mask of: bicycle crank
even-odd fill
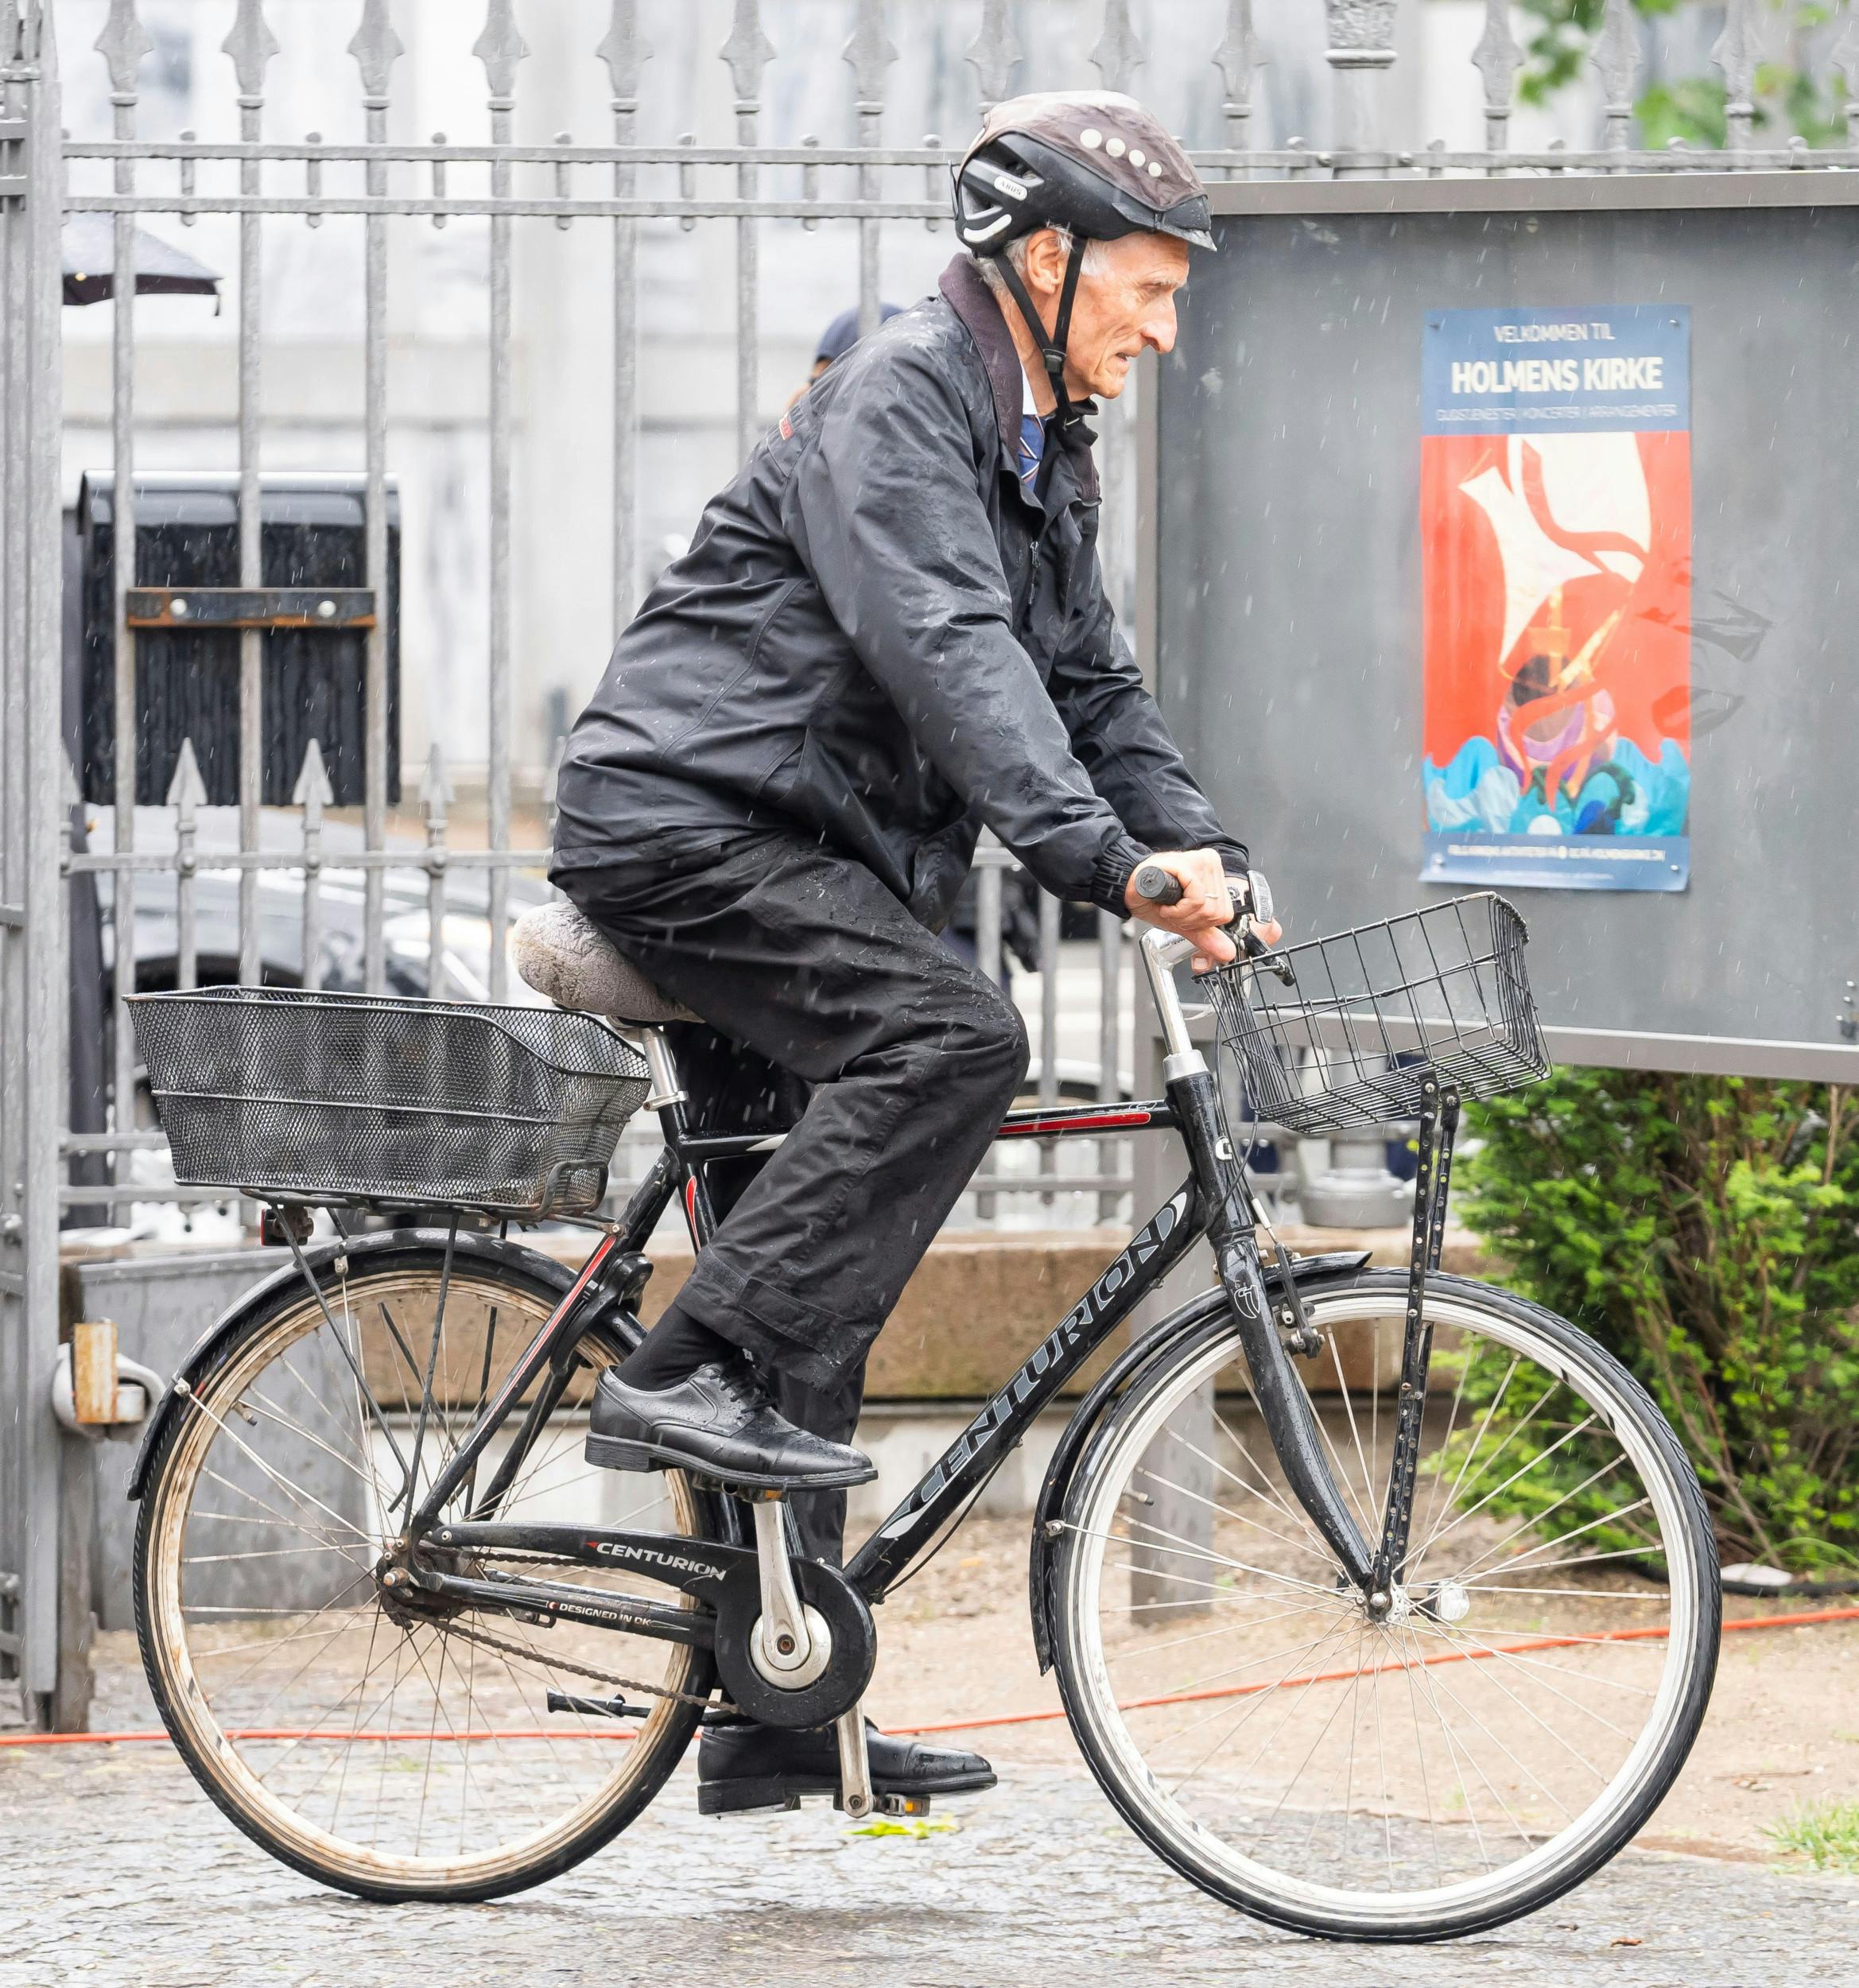
[[[795,1729],[824,1726],[856,1706],[872,1675],[876,1654],[876,1633],[868,1606],[838,1570],[820,1562],[795,1559],[789,1553],[779,1500],[766,1499],[754,1504],[758,1551],[756,1560],[732,1568],[716,1590],[714,1655],[720,1679],[741,1713],[769,1726]]]

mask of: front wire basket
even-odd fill
[[[586,1213],[599,1205],[620,1129],[649,1093],[649,1066],[632,1046],[593,1016],[552,1009],[445,1003],[240,986],[134,997],[129,1004],[157,1112],[170,1142],[176,1182],[315,1201],[452,1205],[527,1218]]]
[[[1232,1060],[1252,1117],[1312,1136],[1419,1116],[1430,1074],[1465,1098],[1493,1096],[1540,1079],[1550,1067],[1524,968],[1525,923],[1513,906],[1496,894],[1479,893],[1279,950],[1259,961],[1242,961],[1205,976],[1197,984],[1211,995],[1221,1048]],[[1271,970],[1276,965],[1289,973],[1288,986]]]

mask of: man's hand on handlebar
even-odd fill
[[[1221,855],[1213,850],[1158,852],[1143,859],[1126,887],[1125,903],[1133,916],[1190,938],[1197,947],[1192,968],[1197,973],[1231,961],[1237,956],[1234,940],[1226,929],[1233,919],[1236,908],[1228,887]],[[1255,922],[1252,930],[1265,945],[1275,945],[1281,934],[1275,922]],[[1157,871],[1165,873],[1174,887],[1164,891],[1174,902],[1165,902],[1154,893]]]

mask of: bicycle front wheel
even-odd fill
[[[274,1856],[328,1885],[380,1901],[487,1899],[542,1881],[589,1854],[642,1812],[685,1750],[713,1679],[708,1652],[680,1643],[467,1607],[426,1607],[381,1582],[406,1519],[560,1297],[560,1281],[513,1252],[497,1262],[410,1237],[406,1248],[358,1256],[320,1303],[301,1279],[287,1279],[198,1379],[154,1456],[138,1524],[134,1570],[138,1626],[149,1683],[176,1745],[217,1806]],[[479,1516],[716,1536],[717,1514],[680,1473],[638,1477],[592,1469],[582,1460],[585,1403],[595,1374],[625,1351],[604,1330],[588,1330],[565,1380],[545,1376],[526,1389],[443,1521],[478,1500]],[[641,1585],[626,1571],[487,1551],[463,1570],[488,1581],[528,1575],[619,1595]],[[482,1501],[502,1474],[508,1487],[492,1512]],[[654,1584],[648,1598],[689,1601]]]
[[[1669,1788],[1699,1730],[1715,1668],[1721,1606],[1714,1543],[1694,1471],[1655,1404],[1617,1361],[1565,1321],[1496,1289],[1446,1276],[1430,1279],[1426,1313],[1436,1337],[1408,1559],[1382,1613],[1351,1584],[1287,1486],[1251,1396],[1231,1318],[1210,1305],[1209,1322],[1136,1381],[1094,1439],[1068,1496],[1059,1558],[1058,1674],[1078,1741],[1112,1802],[1158,1853],[1209,1893],[1271,1922],[1315,1935],[1364,1940],[1426,1940],[1481,1931],[1535,1909],[1591,1873],[1632,1839]],[[1339,1484],[1368,1539],[1379,1536],[1407,1301],[1403,1274],[1368,1272],[1306,1298],[1321,1350],[1298,1365]]]

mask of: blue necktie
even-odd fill
[[[1037,478],[1042,457],[1046,436],[1042,419],[1032,413],[1023,413],[1019,444],[1019,476],[1024,492],[1030,499],[1036,496]]]

